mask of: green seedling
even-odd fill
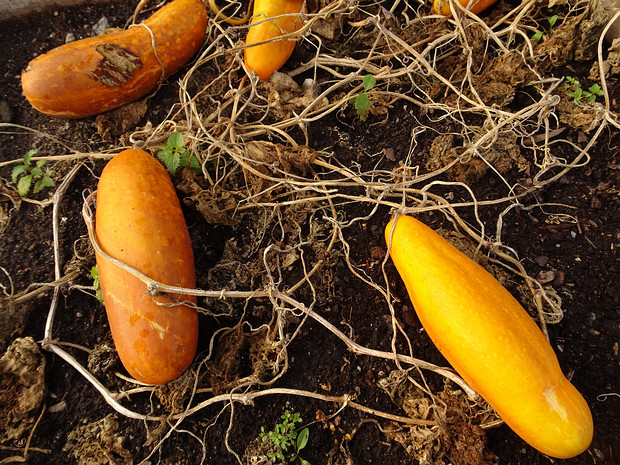
[[[291,414],[287,409],[281,417],[282,421],[276,425],[273,431],[266,432],[264,427],[261,427],[261,432],[259,435],[263,442],[269,440],[273,443],[274,451],[267,452],[267,456],[276,463],[295,462],[298,458],[302,465],[310,465],[310,463],[299,456],[299,452],[306,446],[309,438],[309,431],[307,427],[298,432],[295,425],[303,421],[298,413]]]
[[[367,117],[369,111],[372,106],[372,102],[371,102],[367,92],[371,90],[376,84],[376,79],[373,75],[367,74],[363,79],[363,83],[364,91],[359,94],[352,100],[352,104],[353,104],[361,121],[366,121]]]
[[[24,196],[28,194],[34,181],[33,193],[39,193],[46,187],[54,187],[55,183],[51,177],[54,171],[42,168],[48,162],[44,159],[39,160],[33,165],[31,158],[39,151],[36,149],[31,149],[23,157],[24,163],[13,168],[12,175],[12,180],[17,183],[17,189],[20,196]]]
[[[175,175],[179,167],[188,167],[197,174],[201,174],[202,170],[201,166],[196,156],[195,156],[183,146],[186,144],[183,136],[180,132],[176,131],[168,137],[166,145],[162,147],[157,154],[157,158],[164,164],[171,175]]]
[[[97,300],[102,304],[104,303],[102,292],[100,285],[100,281],[98,271],[97,265],[94,265],[91,269],[91,276],[93,279],[93,286]]]
[[[588,102],[594,102],[598,96],[602,96],[605,94],[599,84],[594,84],[587,89],[588,90],[583,90],[580,86],[580,82],[576,79],[572,77],[568,76],[566,79],[565,88],[570,91],[568,95],[573,98],[575,105],[579,105],[584,98]]]
[[[558,15],[554,15],[547,19],[549,26],[547,32],[550,35],[558,19]],[[532,36],[532,40],[536,41],[536,42],[540,41],[543,37],[544,33],[543,31],[538,31]]]

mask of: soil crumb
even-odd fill
[[[0,444],[19,439],[32,428],[39,409],[43,401],[46,391],[44,376],[45,370],[45,359],[41,353],[39,348],[32,337],[16,338],[0,360],[0,419]]]

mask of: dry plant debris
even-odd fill
[[[104,418],[78,427],[69,434],[67,443],[65,447],[71,457],[75,459],[79,465],[130,465],[134,463],[131,453],[125,449],[124,444],[125,438],[118,433],[119,428],[118,421],[114,414],[110,414]]]
[[[46,363],[37,343],[30,337],[15,339],[0,359],[0,416],[3,420],[0,424],[0,443],[5,444],[15,440],[21,439],[24,434],[32,428],[42,406],[46,394],[45,375],[45,369]]]

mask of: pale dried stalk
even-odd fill
[[[398,415],[391,414],[367,407],[351,400],[349,395],[335,396],[327,395],[308,391],[289,388],[271,388],[266,390],[235,394],[236,393],[218,395],[196,405],[185,412],[186,417],[191,415],[207,407],[216,403],[229,401],[236,402],[246,405],[251,405],[255,399],[266,396],[277,395],[285,395],[300,396],[333,403],[337,403],[378,417],[405,424],[413,425],[432,426],[437,425],[436,421],[406,417]]]

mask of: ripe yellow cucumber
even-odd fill
[[[302,25],[301,15],[304,10],[305,0],[255,0],[251,24],[246,39],[246,43],[249,47],[245,49],[244,55],[246,65],[250,71],[255,71],[260,80],[265,80],[284,65],[294,50],[296,43],[295,39],[281,39],[259,45],[252,45],[266,40],[273,39],[298,30]]]
[[[95,230],[98,242],[103,252],[127,264],[155,280],[167,285],[195,288],[195,282],[193,254],[189,235],[179,201],[167,170],[153,157],[143,150],[124,150],[110,160],[105,167],[98,183]],[[163,384],[181,375],[191,365],[196,352],[198,332],[198,315],[194,309],[185,305],[159,305],[148,296],[145,283],[97,253],[96,258],[104,302],[114,342],[123,365],[134,378],[147,384]],[[172,295],[177,300],[196,302],[195,297],[184,295]],[[173,304],[169,298],[160,296],[155,299],[160,303]]]
[[[208,22],[208,14],[201,0],[174,0],[156,12],[142,24],[120,31],[88,38],[62,45],[32,60],[22,74],[22,89],[27,99],[35,109],[49,116],[72,118],[79,118],[99,114],[119,107],[143,97],[155,89],[162,80],[175,73],[191,59],[203,42]]]
[[[585,400],[563,374],[554,351],[534,321],[510,293],[482,267],[466,256],[426,225],[409,216],[399,216],[392,234],[393,219],[385,228],[386,242],[391,243],[390,255],[406,287],[419,319],[435,345],[453,367],[495,410],[510,428],[537,450],[555,458],[570,458],[586,450],[591,442],[593,433],[593,424],[590,410]]]

